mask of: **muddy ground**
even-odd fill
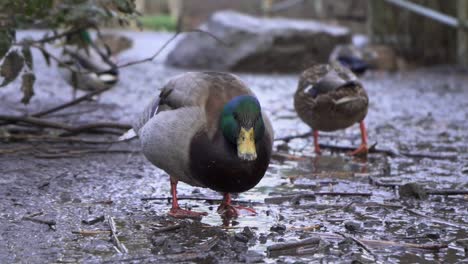
[[[370,142],[379,143],[376,147],[407,155],[370,154],[367,160],[350,158],[342,151],[332,152],[326,149],[321,156],[314,155],[311,137],[275,143],[275,156],[265,177],[254,189],[240,195],[235,199],[249,204],[257,210],[258,216],[242,216],[236,219],[224,220],[215,212],[220,195],[212,191],[180,184],[179,191],[180,196],[210,198],[181,200],[182,206],[209,213],[202,221],[176,220],[165,215],[169,208],[169,183],[167,175],[147,162],[140,152],[138,140],[120,144],[88,144],[53,140],[60,131],[28,131],[36,133],[50,133],[48,137],[34,137],[25,142],[18,133],[13,140],[4,127],[0,129],[0,263],[47,263],[105,262],[156,263],[234,263],[238,262],[295,263],[351,263],[458,263],[467,261],[468,204],[466,196],[431,195],[422,199],[400,197],[398,185],[416,181],[422,188],[468,190],[468,74],[450,66],[393,73],[369,73],[362,78],[371,100],[369,113],[366,119]],[[90,101],[51,115],[52,119],[77,124],[98,121],[131,122],[133,118],[168,79],[184,71],[163,65],[164,53],[154,62],[135,66],[121,70],[121,80],[115,88],[101,96],[100,101]],[[277,137],[299,134],[310,130],[297,117],[293,109],[292,98],[298,75],[264,75],[240,74],[241,78],[255,91],[272,120]],[[0,90],[0,113],[19,115],[35,112],[69,100],[72,95],[71,88],[62,81],[54,67],[48,68],[38,53],[35,68],[37,73],[36,94],[29,106],[20,106],[19,82]],[[135,39],[135,47],[118,58],[123,62],[147,56],[169,38],[169,33],[125,33]],[[360,142],[359,130],[356,126],[344,131],[321,134],[320,143],[343,146],[357,146]],[[115,220],[118,239],[128,248],[128,253],[119,253],[109,235],[108,217]],[[308,245],[286,250],[267,250],[271,245],[309,239]],[[79,135],[92,140],[113,140],[116,136]],[[321,195],[325,192],[342,192],[359,194],[354,196]],[[97,229],[103,232],[91,236],[78,233]],[[37,37],[37,32],[23,32]]]

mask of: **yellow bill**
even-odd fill
[[[255,160],[257,157],[255,142],[254,129],[252,128],[248,129],[250,130],[245,130],[242,126],[238,137],[237,142],[238,157],[242,159],[252,161],[250,160]]]

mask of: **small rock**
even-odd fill
[[[285,217],[283,214],[279,214],[278,216],[278,220],[281,221],[282,221],[286,218]]]
[[[436,233],[429,233],[425,234],[426,237],[430,239],[439,239],[440,237],[440,235]]]
[[[60,202],[65,203],[70,202],[72,200],[71,193],[67,192],[64,192],[60,194]]]
[[[232,249],[237,253],[242,253],[246,251],[247,251],[248,247],[246,243],[238,241],[234,241],[231,246]]]
[[[250,240],[249,239],[245,234],[241,233],[236,233],[234,236],[234,238],[238,241],[243,242],[241,243],[246,243]]]
[[[418,234],[418,230],[413,226],[411,226],[407,228],[406,231],[406,235],[409,236],[416,236]]]
[[[159,247],[163,245],[166,240],[166,237],[165,237],[156,236],[151,239],[151,243],[152,243],[154,247]]]
[[[249,239],[255,238],[256,236],[255,232],[249,227],[244,227],[243,232],[242,230],[242,234],[246,236]]]
[[[255,251],[249,250],[244,254],[239,255],[238,259],[240,262],[251,263],[258,263],[263,262],[264,257],[265,256]]]
[[[416,183],[408,183],[406,184],[405,184],[399,188],[399,194],[401,198],[410,198],[423,199],[427,198],[427,194],[423,187]]]
[[[183,251],[183,249],[181,245],[177,242],[173,240],[167,239],[164,242],[164,243],[161,248],[164,253],[167,254],[173,254],[182,253]]]
[[[462,168],[461,172],[465,174],[468,174],[468,166],[466,166]]]
[[[349,251],[354,244],[354,241],[350,238],[348,237],[338,243],[338,245],[339,249],[346,252]]]
[[[277,224],[275,225],[270,228],[270,231],[277,232],[277,233],[281,233],[281,234],[285,232],[286,230],[286,226],[282,224]]]
[[[261,234],[258,239],[259,239],[260,244],[265,244],[267,242],[268,238],[265,234]]]
[[[346,221],[344,224],[345,227],[347,231],[352,232],[356,232],[360,230],[361,228],[361,223],[356,221]]]

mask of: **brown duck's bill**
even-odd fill
[[[246,160],[251,161],[256,159],[257,157],[255,142],[254,129],[252,128],[248,129],[248,130],[242,127],[241,127],[237,142],[238,157],[244,160]]]

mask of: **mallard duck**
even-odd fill
[[[87,91],[94,91],[106,88],[111,87],[118,82],[119,73],[111,59],[111,53],[109,49],[105,48],[101,48],[94,44],[89,32],[86,30],[82,30],[77,33],[69,36],[65,40],[66,47],[63,48],[59,69],[60,73],[66,82],[70,84],[73,88],[73,97],[75,97],[77,89]]]
[[[122,139],[129,139],[135,134],[139,136],[144,154],[149,161],[169,174],[171,184],[172,206],[168,214],[177,218],[198,218],[207,214],[181,209],[177,199],[177,182],[181,181],[193,186],[205,187],[223,193],[225,197],[218,209],[218,213],[238,216],[238,210],[247,208],[232,206],[230,194],[244,192],[254,187],[263,177],[268,167],[272,150],[273,131],[270,123],[253,92],[237,77],[231,74],[215,72],[192,72],[180,75],[170,80],[163,88],[159,95],[151,102],[133,127]],[[247,210],[254,212],[252,208]]]
[[[365,125],[363,121],[368,111],[368,96],[362,85],[354,74],[349,70],[337,64],[324,64],[314,66],[306,70],[301,74],[297,90],[294,97],[294,106],[300,118],[313,129],[315,152],[320,154],[320,148],[318,142],[318,131],[333,131],[346,128],[356,123],[360,124],[362,142],[359,148],[351,153],[353,155],[363,154],[367,153],[367,137]]]
[[[74,98],[77,90],[94,91],[114,86],[118,81],[119,71],[101,59],[100,55],[90,49],[88,53],[84,50],[68,48],[64,48],[62,56],[63,61],[59,68],[61,74],[65,81],[71,85],[74,89]]]

